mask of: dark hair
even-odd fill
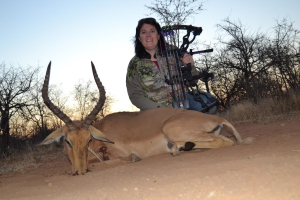
[[[157,21],[153,18],[144,18],[140,20],[139,20],[136,28],[135,41],[134,39],[135,48],[135,52],[136,56],[140,58],[140,59],[145,58],[151,59],[151,55],[147,52],[142,44],[139,39],[140,31],[143,24],[149,24],[155,26],[155,27],[157,31],[160,36],[160,38],[158,42],[158,47],[161,48],[163,49],[161,50],[165,50],[165,43],[164,38],[161,32],[162,31],[161,27]]]

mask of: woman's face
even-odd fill
[[[157,31],[155,26],[148,24],[146,24],[146,23],[142,25],[139,36],[139,39],[142,44],[147,52],[152,53],[154,53],[157,47],[158,41],[160,36]]]

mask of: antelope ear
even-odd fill
[[[115,143],[106,138],[106,136],[101,131],[97,129],[93,126],[90,125],[89,128],[90,134],[91,132],[92,137],[98,140],[111,143]]]
[[[49,135],[39,144],[37,146],[43,145],[47,145],[53,143],[55,140],[55,142],[59,142],[60,138],[66,134],[63,131],[64,126],[54,131]]]

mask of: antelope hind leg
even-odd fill
[[[184,148],[186,142],[175,142],[172,147],[171,150],[171,154],[174,156],[179,156],[180,154],[180,150]]]
[[[214,136],[216,135],[211,135],[210,138],[212,140],[204,141],[206,140],[201,141],[201,139],[196,141],[190,141],[193,142],[195,145],[194,149],[195,148],[220,148],[225,147],[232,146],[234,145],[234,141],[222,135]]]
[[[234,145],[234,143],[231,139],[224,137],[226,136],[218,135],[220,136],[211,135],[208,140],[206,137],[203,141],[200,137],[198,140],[186,141],[184,141],[174,142],[174,144],[171,149],[171,153],[173,156],[177,156],[179,155],[181,150],[190,150],[193,148],[209,148],[207,149],[214,148],[220,148]]]
[[[195,143],[191,142],[175,142],[171,149],[171,154],[174,156],[178,156],[182,150],[184,151],[188,151],[192,150],[195,146]]]

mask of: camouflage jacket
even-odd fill
[[[166,63],[166,59],[163,60],[159,53],[157,51],[156,56],[158,63],[159,69],[154,62],[149,59],[141,59],[136,56],[133,57],[129,63],[127,71],[126,81],[127,91],[132,104],[141,110],[153,109],[159,107],[172,107],[172,103],[173,99],[171,93],[172,95],[172,88],[165,83],[165,76],[169,78],[167,67],[162,63]],[[198,74],[194,66],[192,66],[192,74]]]

